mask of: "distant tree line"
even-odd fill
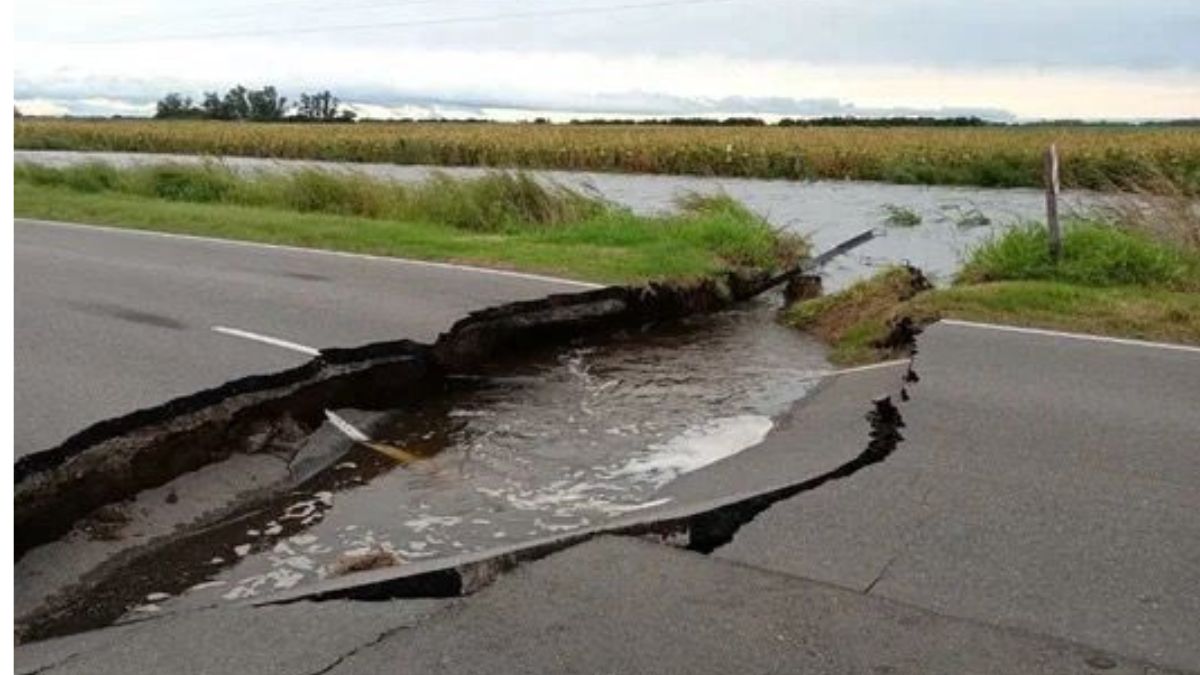
[[[766,122],[760,118],[752,117],[705,118],[700,117],[671,117],[667,118],[639,119],[621,119],[617,118],[609,119],[604,118],[586,119],[572,119],[569,124],[586,125],[629,125],[652,126],[766,126]]]
[[[927,127],[968,127],[1001,126],[1001,123],[992,122],[973,116],[948,117],[944,118],[924,116],[912,117],[895,116],[891,117],[867,118],[845,116],[802,119],[783,118],[777,124],[782,127],[812,127],[816,126],[827,127],[855,126],[876,127],[910,126]]]
[[[191,98],[176,92],[170,93],[157,102],[155,117],[159,119],[193,119],[238,120],[265,122],[354,122],[356,115],[354,111],[340,107],[342,102],[328,90],[312,93],[302,93],[296,103],[290,105],[287,98],[280,95],[273,85],[251,90],[239,84],[221,95],[217,92],[205,92],[201,101],[197,103]]]
[[[978,117],[960,117],[946,118],[924,117],[906,117],[866,118],[846,116],[842,117],[800,118],[783,118],[774,124],[782,127],[867,126],[880,127],[903,126],[950,127],[966,127],[994,125],[999,123],[989,122]],[[721,118],[677,117],[631,120],[633,119],[579,119],[571,120],[570,124],[589,125],[687,126],[726,126],[749,127],[769,126],[769,122],[757,117],[742,116]]]

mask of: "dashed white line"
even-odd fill
[[[1177,344],[1077,333],[1023,327],[999,324],[994,324],[951,319],[942,319],[939,323],[952,326],[1026,334],[1123,345],[1189,352],[1194,353],[1200,353],[1200,347]]]
[[[302,353],[311,356],[317,356],[321,353],[318,349],[286,340],[243,330],[222,326],[213,326],[211,330],[226,335],[246,339]]]

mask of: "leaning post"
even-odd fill
[[[1051,258],[1056,263],[1060,260],[1062,253],[1062,243],[1058,212],[1058,196],[1060,191],[1059,168],[1059,161],[1056,144],[1051,144],[1045,153],[1044,162],[1044,177],[1046,192],[1047,225],[1049,232],[1049,245]]]

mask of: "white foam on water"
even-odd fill
[[[656,488],[660,488],[680,476],[697,470],[734,455],[761,442],[773,426],[771,419],[760,415],[741,415],[714,419],[700,426],[693,427],[664,443],[651,446],[649,454],[634,458],[608,474],[609,478],[627,478],[652,484]]]

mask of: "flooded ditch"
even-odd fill
[[[726,192],[779,227],[808,235],[817,250],[823,250],[867,228],[880,227],[887,233],[852,254],[839,259],[825,269],[826,288],[835,290],[886,264],[908,261],[938,280],[945,280],[958,269],[967,250],[1006,227],[1025,220],[1045,218],[1044,192],[1036,189],[908,185],[842,181],[801,181],[557,171],[530,171],[552,181],[599,194],[605,198],[643,213],[671,210],[674,200],[681,194]],[[376,177],[408,182],[423,180],[435,171],[462,177],[478,176],[492,169],[468,167],[438,167],[225,157],[219,160],[233,169],[248,171],[282,171],[303,168],[361,172]],[[168,162],[206,162],[199,156],[123,153],[86,153],[51,151],[16,151],[14,160],[61,165],[97,160],[128,166]],[[1086,191],[1066,191],[1059,202],[1062,212],[1086,211],[1107,205],[1112,196]],[[886,227],[889,208],[908,210],[921,221],[912,227]]]
[[[432,347],[442,362],[456,364],[435,376],[411,378],[422,394],[408,397],[393,383],[373,405],[355,406],[355,398],[327,398],[306,407],[329,403],[337,416],[371,439],[358,444],[332,423],[316,419],[305,406],[291,413],[299,429],[285,454],[278,443],[255,446],[250,452],[287,459],[291,487],[247,500],[196,527],[120,552],[23,620],[23,638],[36,639],[178,609],[259,598],[355,570],[424,561],[511,545],[597,526],[630,513],[665,505],[656,492],[675,478],[755,445],[771,429],[772,419],[810,391],[827,367],[822,346],[774,322],[775,296],[664,321],[650,320],[653,314],[678,315],[712,301],[702,292],[685,302],[659,298],[596,330],[549,329],[525,311],[509,338],[542,345],[535,349],[517,349],[490,320],[509,321],[512,317],[483,311],[452,332],[460,339]],[[66,540],[34,550],[26,565],[51,566],[48,550],[65,561],[91,537],[77,524]],[[555,320],[586,321],[618,299],[598,290],[589,305],[555,307]],[[192,493],[185,475],[171,484],[167,499],[187,500]],[[412,362],[424,358],[419,350],[409,346]],[[122,537],[120,522],[105,536]],[[488,326],[473,336],[472,325]]]

